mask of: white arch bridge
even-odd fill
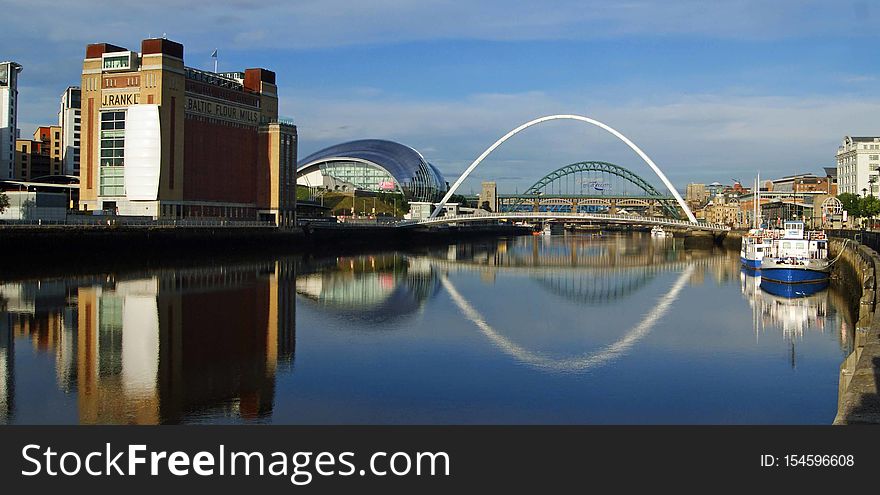
[[[397,227],[409,227],[457,224],[474,222],[539,220],[543,221],[572,223],[577,222],[591,222],[607,224],[621,224],[668,227],[689,230],[698,230],[712,232],[722,232],[729,231],[730,227],[721,224],[697,223],[686,220],[682,220],[659,217],[646,217],[627,215],[617,215],[597,213],[528,212],[508,212],[504,213],[495,213],[468,215],[456,215],[432,217],[420,220],[405,220],[397,223]]]

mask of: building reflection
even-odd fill
[[[55,354],[57,384],[62,391],[76,394],[80,422],[106,424],[149,424],[194,421],[207,415],[256,420],[272,415],[277,368],[292,364],[295,348],[294,263],[284,261],[152,272],[148,275],[108,275],[59,283],[39,281],[0,285],[0,294],[6,301],[5,319],[11,338],[1,343],[10,364],[15,346],[28,341],[37,352]],[[7,364],[5,390],[12,390],[14,365]],[[4,393],[7,411],[12,409],[13,392]],[[26,423],[28,418],[15,418]]]
[[[792,367],[796,366],[797,353],[795,347],[797,342],[802,341],[808,332],[824,334],[833,331],[842,351],[847,352],[851,346],[852,339],[848,305],[844,296],[831,288],[803,297],[784,297],[772,294],[760,288],[761,280],[759,271],[741,269],[741,284],[742,292],[752,309],[752,327],[757,340],[769,330],[781,332],[783,339],[790,344],[790,356]]]
[[[535,268],[539,267],[560,268],[564,267],[577,268],[643,267],[658,263],[681,261],[694,257],[695,253],[676,248],[677,244],[658,244],[646,235],[609,235],[602,237],[579,235],[565,235],[507,239],[452,245],[447,247],[431,249],[428,254],[431,258],[454,262],[500,267],[523,268]]]
[[[310,268],[316,272],[301,275],[296,282],[296,291],[304,299],[334,317],[357,320],[369,324],[378,324],[416,312],[433,296],[438,292],[440,285],[438,274],[429,261],[422,257],[410,257],[395,253],[352,257],[340,257],[313,263]]]
[[[0,315],[0,424],[5,424],[9,422],[14,408],[14,387],[15,383],[14,368],[14,350],[13,339],[9,315],[5,312],[6,300],[0,297]]]

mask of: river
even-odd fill
[[[852,348],[852,320],[846,299],[834,287],[802,299],[784,299],[761,291],[758,279],[740,269],[737,251],[685,250],[680,239],[653,239],[643,233],[518,237],[359,255],[299,255],[279,258],[204,260],[197,263],[115,267],[94,273],[0,280],[0,423],[31,424],[279,423],[284,424],[831,424],[836,412],[839,365]]]

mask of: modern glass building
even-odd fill
[[[347,142],[326,148],[311,155],[300,161],[297,171],[297,184],[315,188],[337,191],[363,190],[375,192],[398,192],[404,195],[407,200],[418,201],[438,201],[448,188],[442,174],[415,149],[392,141],[370,139]]]

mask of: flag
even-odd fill
[[[218,54],[217,49],[216,49],[212,52],[211,57],[213,58],[217,58]]]

